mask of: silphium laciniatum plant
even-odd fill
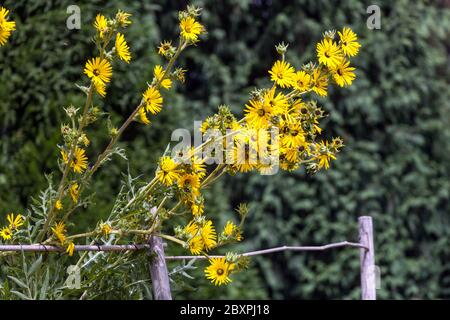
[[[78,256],[74,267],[82,270],[80,286],[74,289],[65,281],[64,259],[51,258],[48,254],[35,255],[13,252],[0,253],[5,261],[2,270],[9,278],[1,286],[3,297],[36,298],[105,298],[122,291],[125,296],[140,298],[150,295],[149,279],[129,270],[146,270],[145,253],[125,252],[118,254],[76,252],[75,244],[115,244],[146,243],[150,236],[156,235],[186,250],[186,254],[207,256],[208,264],[204,271],[206,277],[216,286],[230,283],[234,274],[248,267],[248,259],[236,252],[228,252],[221,257],[209,257],[221,247],[242,241],[244,224],[249,211],[246,205],[238,206],[236,215],[219,228],[214,222],[214,218],[205,208],[205,193],[208,187],[223,176],[257,171],[261,174],[274,174],[280,169],[293,172],[303,166],[311,173],[328,168],[344,144],[341,138],[321,139],[320,120],[327,115],[314,99],[314,95],[327,96],[328,85],[335,84],[340,87],[350,86],[355,78],[354,67],[350,67],[350,59],[358,54],[360,46],[355,33],[346,27],[341,31],[327,31],[317,46],[317,61],[312,61],[296,69],[287,59],[288,46],[283,43],[275,47],[278,57],[268,71],[267,87],[257,88],[251,92],[249,100],[243,106],[243,117],[233,114],[227,105],[219,106],[217,113],[205,119],[198,130],[204,138],[200,144],[166,149],[159,160],[155,174],[144,172],[138,178],[124,173],[123,182],[108,219],[99,222],[92,229],[80,234],[72,234],[69,226],[77,221],[73,214],[92,204],[93,193],[88,187],[95,173],[116,155],[127,162],[126,150],[116,145],[124,132],[134,120],[151,128],[151,124],[164,109],[164,96],[166,91],[173,90],[175,81],[182,84],[188,79],[187,70],[177,64],[178,57],[188,48],[199,43],[206,30],[200,21],[201,9],[190,6],[178,15],[179,39],[162,41],[156,49],[166,63],[152,67],[152,74],[136,106],[118,127],[106,117],[107,111],[101,109],[98,102],[108,94],[108,87],[114,76],[114,65],[120,63],[131,64],[133,56],[124,32],[131,24],[131,14],[119,10],[113,18],[98,14],[94,20],[96,55],[88,58],[84,67],[84,84],[77,86],[85,96],[85,104],[78,106],[71,105],[64,108],[67,118],[61,126],[62,139],[59,148],[59,173],[48,176],[48,188],[41,193],[24,215],[8,214],[8,224],[0,230],[1,243],[38,243],[56,245],[66,248],[64,257]],[[90,139],[87,129],[98,121],[106,121],[110,140],[106,147],[94,158],[87,158]],[[0,24],[9,26],[6,39],[15,28],[0,15]],[[185,273],[192,265],[179,266],[173,271]]]

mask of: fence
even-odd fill
[[[373,224],[371,216],[362,216],[358,218],[359,224],[359,243],[346,241],[318,246],[285,246],[243,253],[242,256],[253,256],[288,251],[323,251],[336,248],[347,247],[359,248],[360,252],[361,300],[376,300],[376,286],[375,257],[373,237]],[[73,251],[102,251],[106,252],[119,251],[142,250],[146,249],[151,256],[150,263],[150,273],[152,281],[153,295],[156,300],[172,300],[170,285],[166,260],[199,259],[205,259],[208,257],[202,256],[165,256],[163,242],[161,238],[157,236],[151,236],[147,244],[121,245],[76,245]],[[48,252],[64,252],[65,248],[57,246],[43,245],[44,244],[22,245],[0,245],[0,251]],[[219,256],[208,256],[211,257],[221,257]]]

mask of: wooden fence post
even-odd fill
[[[150,256],[150,274],[152,282],[153,295],[155,300],[172,300],[171,292],[170,287],[170,282],[166,262],[163,243],[162,238],[155,236],[150,236],[149,241],[149,248],[148,253]],[[154,216],[157,213],[156,207],[152,208],[151,212]]]
[[[376,300],[376,293],[377,269],[375,263],[375,256],[373,238],[373,228],[372,217],[368,216],[362,216],[358,218],[359,222],[359,243],[368,249],[362,248],[360,250],[360,261],[361,283],[361,300]]]

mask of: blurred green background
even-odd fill
[[[248,202],[252,210],[245,231],[245,243],[239,250],[256,249],[281,245],[320,244],[344,240],[357,240],[357,218],[361,215],[372,215],[375,225],[376,262],[381,271],[380,298],[450,298],[450,93],[449,88],[450,10],[448,1],[413,1],[299,0],[295,1],[243,0],[205,1],[192,1],[204,8],[202,19],[209,33],[198,45],[184,53],[179,64],[188,69],[187,84],[165,95],[166,107],[150,128],[135,123],[123,137],[122,143],[127,145],[131,173],[152,175],[155,160],[164,150],[174,129],[182,127],[192,129],[194,121],[213,113],[219,104],[227,104],[239,115],[251,89],[267,81],[267,70],[276,58],[274,45],[282,41],[290,42],[288,58],[297,68],[314,57],[316,44],[324,30],[349,26],[361,37],[362,49],[353,63],[357,68],[357,79],[349,89],[332,88],[328,98],[318,100],[331,115],[324,120],[325,136],[341,135],[347,145],[330,170],[313,175],[301,171],[270,176],[251,174],[228,177],[212,187],[208,195],[207,211],[221,224],[232,215],[233,209],[241,202]],[[80,104],[83,97],[73,83],[83,84],[82,68],[87,58],[94,54],[91,23],[98,12],[113,15],[119,8],[132,13],[134,23],[125,33],[133,54],[132,64],[116,64],[106,100],[98,102],[116,125],[138,102],[155,63],[161,63],[154,47],[162,40],[177,36],[176,15],[187,1],[4,1],[18,27],[7,46],[0,49],[0,214],[24,211],[32,196],[45,186],[44,173],[56,170],[57,148],[60,139],[59,124],[64,118],[63,107]],[[227,289],[211,287],[198,270],[197,278],[175,288],[175,298],[208,298],[343,299],[360,297],[358,250],[344,249],[320,253],[283,253],[255,258],[249,271],[238,275]],[[106,215],[118,190],[122,172],[128,169],[123,160],[116,158],[96,176],[93,188],[98,191],[96,204],[77,216],[77,228],[84,229]],[[67,7],[73,3],[81,7],[82,30],[66,29]],[[88,153],[92,158],[107,141],[107,126],[100,124],[90,129],[96,134]],[[377,4],[381,9],[381,30],[369,30],[366,25],[368,5]]]

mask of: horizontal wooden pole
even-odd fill
[[[260,250],[247,252],[242,254],[244,256],[253,256],[285,251],[323,251],[335,248],[344,247],[355,247],[364,249],[368,248],[360,243],[356,243],[345,241],[342,242],[334,243],[318,246],[283,246]],[[132,244],[128,245],[75,245],[74,251],[93,251],[116,252],[141,250],[150,248],[150,244]],[[67,248],[59,246],[36,244],[26,245],[15,244],[11,245],[0,245],[0,252],[24,251],[25,252],[65,252]],[[206,256],[166,256],[166,260],[195,259],[206,259]],[[211,257],[221,257],[223,256],[212,255]]]

